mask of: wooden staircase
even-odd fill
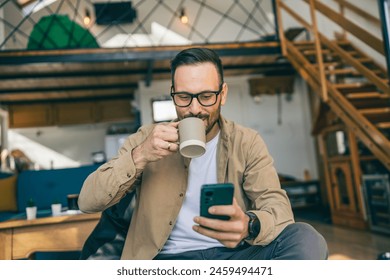
[[[386,71],[369,57],[359,50],[346,40],[340,41],[328,41],[321,46],[323,59],[324,70],[328,96],[328,100],[324,100],[330,107],[355,133],[361,140],[384,165],[390,170],[390,143],[389,139],[390,119],[390,94]],[[315,46],[314,42],[307,41],[293,42],[287,41],[287,57],[296,69],[301,75],[312,87],[317,92],[321,92],[321,81],[319,67],[316,56]],[[357,65],[364,70],[358,69],[354,66]],[[365,76],[364,71],[370,74]],[[372,75],[376,76],[372,79]],[[343,51],[338,52],[339,49]]]
[[[385,167],[390,171],[390,89],[388,77],[388,73],[369,56],[359,49],[346,39],[330,40],[315,29],[317,33],[318,47],[315,40],[309,41],[291,41],[286,38],[282,38],[284,46],[284,54],[294,67],[311,87],[330,108],[353,132]],[[287,7],[280,4],[303,24],[309,30],[314,28]]]
[[[344,40],[333,42],[351,56],[356,62],[361,64],[383,81],[380,88],[374,84],[366,77],[347,62],[345,62],[340,54],[331,50],[325,46],[323,48],[323,59],[325,66],[325,74],[327,79],[337,91],[343,95],[363,117],[367,118],[378,130],[383,129],[390,128],[390,94],[386,92],[388,88],[387,72],[370,58],[360,51],[355,48],[350,42]],[[295,47],[302,53],[307,60],[317,68],[317,65],[315,56],[314,43],[306,44],[302,46],[300,43],[294,43]]]

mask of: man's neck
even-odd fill
[[[213,126],[209,132],[207,133],[206,138],[206,142],[209,142],[210,141],[217,135],[220,130],[220,128],[219,121],[217,121]]]

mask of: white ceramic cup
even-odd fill
[[[35,206],[31,207],[26,207],[26,210],[27,220],[31,220],[36,219],[37,213],[37,207]]]
[[[62,204],[60,203],[54,203],[56,204],[51,204],[52,217],[53,216],[60,216],[61,214],[62,208]]]
[[[206,150],[206,137],[205,126],[203,120],[195,117],[190,117],[182,120],[179,124],[179,132],[180,144],[179,149],[182,156],[189,158],[195,158],[200,156],[204,154]]]

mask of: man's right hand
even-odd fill
[[[135,166],[137,170],[143,170],[146,165],[150,162],[158,161],[159,160],[178,151],[179,147],[178,140],[179,142],[178,126],[179,122],[173,122],[166,124],[157,124],[153,129],[146,139],[140,145],[133,149],[132,154]]]

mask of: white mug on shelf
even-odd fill
[[[30,207],[26,207],[26,210],[27,220],[31,220],[36,219],[37,212],[37,208],[36,206],[32,206]]]

